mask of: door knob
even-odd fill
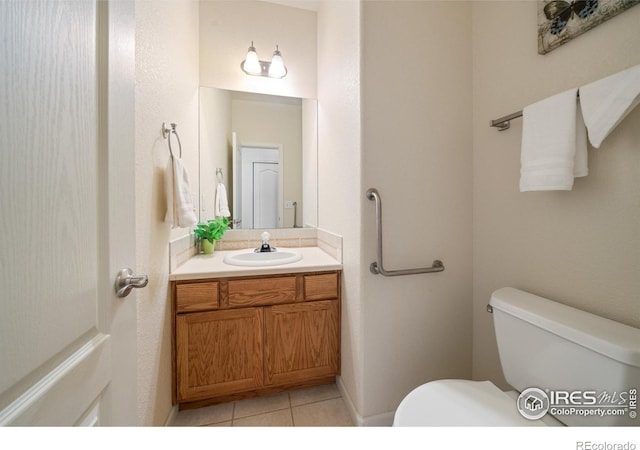
[[[115,287],[116,295],[121,298],[125,297],[130,293],[133,288],[141,288],[145,287],[148,283],[148,275],[138,276],[133,276],[133,272],[130,268],[126,268],[121,270],[116,277],[115,283]]]

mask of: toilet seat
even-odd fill
[[[402,401],[396,411],[393,426],[548,426],[548,421],[526,419],[518,412],[515,399],[488,381],[452,380],[438,380],[421,385],[408,394]]]

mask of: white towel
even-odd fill
[[[587,155],[586,130],[577,106],[577,87],[523,108],[523,129],[522,134],[520,191],[572,190],[574,177],[587,176]]]
[[[588,154],[587,150],[588,146],[587,141],[587,132],[580,106],[576,106],[576,149],[573,173],[574,178],[583,177],[588,175]]]
[[[228,200],[225,185],[222,183],[218,183],[216,191],[214,213],[216,217],[227,217],[231,216],[228,205]]]
[[[167,200],[167,212],[165,216],[165,221],[171,225],[171,228],[186,228],[197,224],[198,220],[195,213],[195,208],[191,191],[189,185],[189,179],[187,171],[180,158],[169,158],[169,162],[165,174],[165,188]]]
[[[580,88],[580,103],[586,126],[588,130],[589,142],[598,149],[602,142],[612,131],[640,102],[640,64],[620,72],[584,86]]]

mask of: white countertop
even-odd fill
[[[247,249],[232,251],[216,251],[210,255],[199,254],[192,257],[180,266],[168,276],[171,281],[209,278],[230,277],[263,275],[320,271],[342,270],[342,264],[318,247],[304,247],[294,249],[302,254],[302,259],[297,262],[275,266],[258,267],[229,265],[222,260],[227,254],[240,253],[246,253],[254,250]]]

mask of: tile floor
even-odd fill
[[[307,427],[318,426],[327,426],[336,427],[353,425],[339,390],[335,384],[308,388],[261,397],[241,400],[197,409],[180,411],[173,422],[172,426],[238,426],[261,427],[274,426],[278,427],[299,426]]]

